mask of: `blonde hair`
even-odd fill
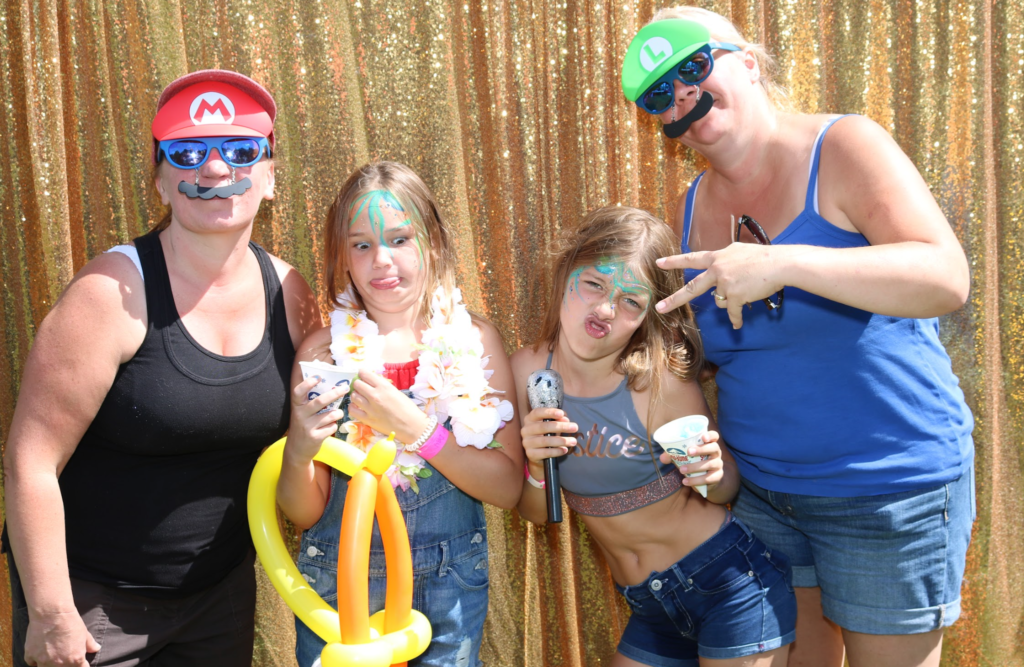
[[[686,19],[702,24],[708,29],[715,40],[732,43],[752,53],[756,58],[760,72],[760,82],[767,94],[769,100],[777,109],[788,110],[792,109],[792,102],[787,89],[775,81],[780,71],[776,60],[763,45],[746,40],[730,20],[713,11],[691,6],[678,6],[659,9],[649,23],[667,19]]]
[[[440,285],[451,296],[455,287],[455,259],[449,232],[440,215],[434,196],[420,177],[408,166],[395,162],[382,161],[367,164],[355,170],[342,186],[328,213],[324,228],[325,252],[325,285],[335,305],[342,306],[341,296],[352,280],[348,272],[348,235],[353,213],[353,205],[360,197],[374,190],[383,190],[394,196],[408,214],[417,239],[423,251],[426,276],[425,288],[420,307],[420,316],[430,312],[431,296]],[[360,294],[354,289],[358,308],[365,308]]]
[[[543,345],[553,352],[561,330],[560,313],[568,282],[573,271],[581,267],[602,264],[611,261],[621,262],[651,289],[651,298],[645,318],[618,357],[616,369],[627,377],[627,388],[636,391],[652,388],[652,406],[659,397],[663,368],[684,380],[695,379],[704,361],[700,336],[690,306],[686,305],[666,313],[659,313],[653,305],[684,287],[681,271],[664,271],[655,264],[658,258],[677,253],[677,242],[669,226],[648,212],[631,207],[609,206],[590,212],[575,229],[563,231],[556,243],[552,265],[553,287],[536,349]]]

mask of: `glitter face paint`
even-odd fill
[[[580,278],[584,271],[591,269],[608,278],[609,286],[606,297],[610,306],[614,311],[618,299],[627,294],[637,295],[646,297],[646,301],[639,312],[645,313],[650,304],[652,293],[649,287],[638,278],[633,270],[621,262],[609,262],[591,266],[585,266],[579,267],[572,272],[569,277],[565,294],[566,300],[572,292],[579,298],[590,301],[589,297],[580,291]]]
[[[351,207],[358,210],[350,217],[349,229],[365,209],[368,215],[371,230],[377,235],[379,243],[387,248],[393,258],[393,249],[386,243],[384,235],[385,231],[385,218],[382,209],[382,204],[394,210],[404,213],[406,212],[400,202],[389,190],[372,190],[359,197]],[[418,231],[411,237],[419,252],[421,264],[423,266],[423,250],[420,235]],[[392,230],[412,225],[411,217],[407,217],[404,221],[395,226]]]

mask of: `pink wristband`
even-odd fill
[[[546,480],[538,480],[530,475],[529,465],[528,461],[524,463],[524,474],[527,482],[533,486],[540,489],[546,489]]]
[[[417,453],[423,459],[428,460],[437,455],[441,450],[447,441],[450,432],[442,425],[439,423],[431,435],[420,448]]]

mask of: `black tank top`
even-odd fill
[[[249,478],[260,451],[284,434],[288,426],[290,375],[295,353],[288,329],[282,288],[267,253],[255,243],[249,243],[262,271],[267,316],[263,338],[253,352],[237,357],[220,356],[203,348],[186,332],[175,306],[159,236],[153,232],[135,240],[144,275],[149,323],[145,339],[135,356],[119,368],[110,391],[59,479],[64,505],[70,576],[156,597],[180,597],[214,585],[245,558],[252,545],[245,511]]]

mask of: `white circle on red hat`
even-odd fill
[[[233,104],[227,96],[216,92],[209,92],[198,95],[192,102],[190,106],[189,117],[194,125],[207,125],[212,124],[229,125],[233,123],[235,116],[235,109]]]

